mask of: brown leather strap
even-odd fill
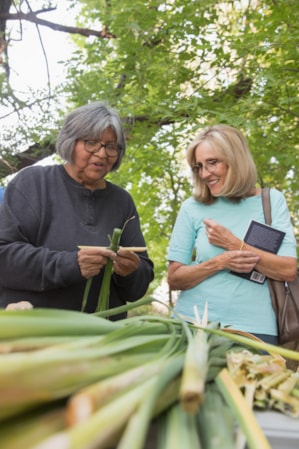
[[[263,206],[264,213],[265,219],[266,224],[271,225],[272,220],[271,215],[271,210],[270,193],[270,189],[268,188],[263,188],[261,193]]]

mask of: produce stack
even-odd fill
[[[188,323],[178,318],[142,315],[115,322],[103,318],[104,313],[91,315],[74,311],[32,309],[0,311],[0,449],[97,449],[101,448],[140,449],[152,447],[162,449],[181,449],[240,448],[247,444],[248,448],[270,449],[270,445],[255,419],[254,407],[278,409],[295,419],[299,419],[299,375],[285,367],[285,358],[299,360],[297,352],[271,346],[247,337],[221,330],[217,323]],[[269,353],[261,353],[261,348]]]

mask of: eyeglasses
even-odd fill
[[[114,143],[110,143],[104,144],[100,142],[93,140],[83,140],[84,144],[84,147],[85,151],[91,154],[95,154],[95,153],[99,152],[102,147],[105,149],[106,156],[109,157],[114,157],[118,156],[120,149],[121,149],[119,145]]]
[[[214,173],[217,168],[218,164],[222,162],[221,161],[216,159],[211,159],[213,160],[209,160],[204,164],[198,163],[193,166],[192,169],[193,173],[198,173],[200,176],[202,173],[203,168],[210,173]]]

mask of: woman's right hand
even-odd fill
[[[234,250],[232,251],[225,251],[221,256],[223,264],[223,268],[240,273],[248,273],[252,271],[255,267],[258,262],[259,262],[260,258],[258,255],[251,251],[241,250]]]
[[[78,251],[77,258],[80,270],[83,277],[87,279],[96,275],[99,274],[102,268],[105,267],[109,260],[110,259],[115,260],[116,256],[116,253],[108,249],[104,248],[83,248]]]

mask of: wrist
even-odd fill
[[[245,243],[242,239],[239,249],[241,251],[244,249]]]

